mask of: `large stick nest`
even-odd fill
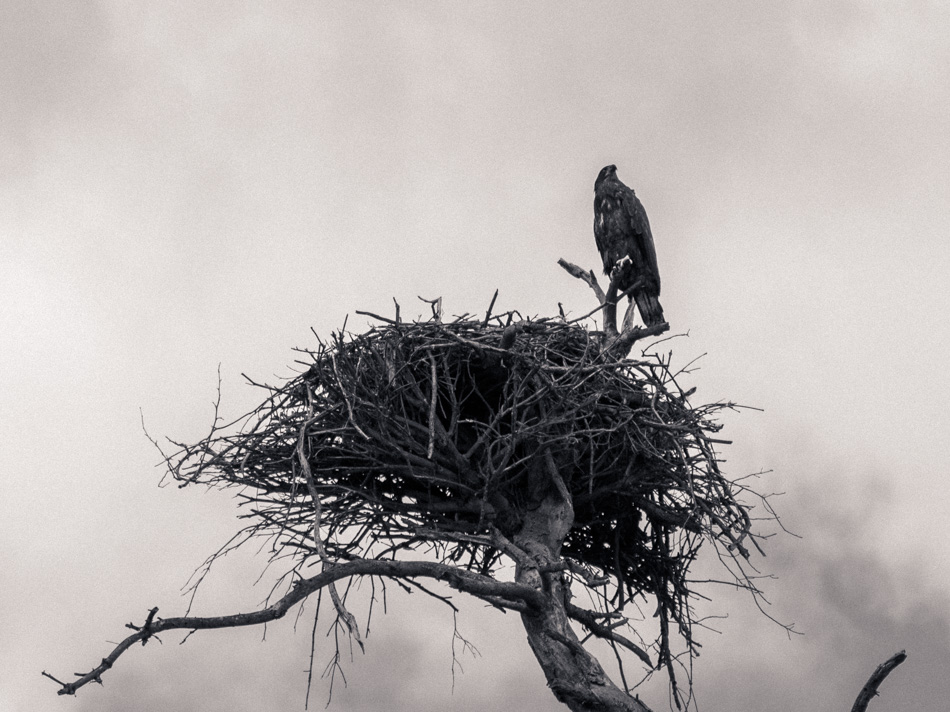
[[[169,458],[170,471],[180,482],[239,486],[252,533],[274,535],[275,553],[293,555],[300,566],[317,552],[313,541],[314,491],[319,495],[319,518],[327,555],[335,559],[396,556],[402,550],[433,548],[442,560],[489,574],[500,564],[500,552],[489,543],[494,532],[511,538],[538,497],[538,478],[560,476],[573,503],[574,523],[561,553],[593,576],[608,580],[602,594],[604,605],[616,609],[639,594],[655,597],[662,624],[673,620],[692,648],[686,571],[706,537],[743,556],[750,533],[750,516],[719,469],[714,447],[718,412],[731,404],[693,405],[663,358],[619,359],[602,349],[600,333],[563,320],[538,319],[514,322],[509,314],[483,320],[461,318],[446,324],[439,319],[412,323],[385,320],[362,335],[339,334],[306,354],[307,371],[280,387],[268,387],[268,399],[235,427],[216,427],[209,437]]]

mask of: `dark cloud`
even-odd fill
[[[725,634],[713,640],[698,664],[697,687],[702,709],[753,709],[765,712],[792,709],[849,709],[862,685],[880,663],[904,648],[909,658],[881,685],[881,696],[870,709],[933,709],[950,693],[950,679],[938,673],[950,660],[950,596],[935,587],[919,559],[896,557],[874,545],[875,531],[888,517],[890,479],[877,477],[864,487],[849,486],[839,473],[828,472],[825,481],[803,482],[775,502],[785,521],[803,538],[779,537],[771,542],[761,568],[779,578],[763,585],[773,603],[768,612],[802,633],[788,639],[776,625],[749,616],[749,601],[731,601],[730,614],[737,614],[738,623],[724,625]]]

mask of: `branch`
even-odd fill
[[[299,464],[305,475],[308,488],[314,507],[313,535],[314,545],[325,568],[330,568],[333,564],[327,554],[321,534],[322,514],[321,502],[307,457],[304,451],[304,444],[306,440],[306,431],[316,419],[313,413],[313,404],[312,393],[309,386],[307,390],[308,402],[308,420],[301,426],[295,451]],[[333,582],[328,585],[330,597],[339,618],[343,620],[351,636],[355,638],[361,651],[365,650],[356,619],[343,603]]]
[[[393,320],[376,314],[368,311],[356,310],[355,309],[355,313],[360,315],[367,316],[377,320],[391,325],[397,326],[399,325],[398,316],[398,302],[397,304],[397,319]]]
[[[496,289],[493,296],[490,304],[488,308],[484,319],[482,323],[483,328],[487,327],[491,318],[492,314],[492,310],[494,306],[499,293],[499,289]]]
[[[568,602],[565,609],[569,617],[584,625],[590,632],[596,636],[613,642],[631,651],[646,665],[651,669],[656,669],[647,653],[640,647],[625,637],[615,632],[610,628],[597,622],[595,613],[580,608]]]
[[[557,263],[570,274],[586,283],[595,292],[604,314],[604,331],[610,340],[607,349],[624,357],[638,340],[663,333],[671,327],[665,322],[649,327],[633,327],[633,308],[631,304],[626,313],[620,330],[617,325],[617,302],[625,295],[629,295],[642,284],[642,278],[636,282],[623,292],[619,288],[619,284],[625,276],[624,270],[615,269],[610,281],[606,294],[600,286],[592,269],[585,271],[580,267],[560,258]]]
[[[568,262],[562,258],[558,260],[558,264],[570,274],[576,278],[580,279],[586,283],[595,293],[595,294],[602,305],[606,300],[605,294],[599,284],[593,270],[584,270],[580,267],[572,263]]]
[[[880,665],[876,669],[860,692],[852,708],[852,712],[865,712],[871,700],[878,694],[877,689],[890,672],[904,661],[907,657],[905,651],[901,651]]]
[[[661,334],[669,330],[671,326],[666,322],[662,322],[650,327],[630,327],[625,324],[624,331],[607,347],[612,351],[618,354],[627,355],[635,342],[644,338]]]
[[[598,299],[604,312],[604,331],[610,337],[616,337],[619,333],[617,329],[616,310],[617,302],[620,297],[618,283],[622,275],[618,270],[615,275],[610,281],[606,295],[597,280],[593,270],[584,270],[578,266],[559,258],[558,264],[570,274],[576,278],[580,279],[591,287]]]
[[[353,411],[353,407],[346,390],[340,378],[337,367],[335,355],[331,351],[330,359],[335,377],[340,390],[340,393],[346,404],[349,416],[349,421],[355,430],[361,434],[365,440],[370,440],[369,436],[359,427],[354,418]]]
[[[164,631],[179,629],[194,631],[199,630],[240,627],[263,624],[283,617],[289,609],[315,592],[338,580],[353,576],[377,576],[397,579],[430,578],[445,582],[454,589],[483,598],[487,597],[522,603],[531,608],[541,608],[545,602],[545,594],[529,586],[511,582],[498,581],[493,578],[440,563],[424,561],[400,561],[369,559],[358,559],[347,563],[337,565],[310,578],[298,580],[288,593],[270,606],[253,612],[211,617],[179,617],[154,620],[155,610],[150,613],[145,625],[140,627],[129,624],[136,632],[118,644],[109,655],[88,673],[80,674],[77,680],[65,683],[45,672],[41,673],[61,685],[58,695],[71,695],[90,682],[101,682],[101,677],[129,647],[140,641],[144,644],[153,636]]]
[[[619,286],[616,279],[611,279],[604,302],[604,321],[603,328],[608,337],[617,337],[619,333],[617,327],[617,319],[616,315],[617,307],[617,303],[620,298],[619,290]]]

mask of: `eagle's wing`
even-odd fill
[[[629,221],[630,227],[644,260],[644,268],[650,272],[655,281],[658,295],[660,286],[660,278],[654,242],[648,218],[645,210],[633,191],[629,191],[624,197],[623,202]]]
[[[607,210],[607,199],[601,195],[596,195],[595,200],[594,235],[597,248],[601,256],[604,268],[605,274],[609,274],[613,266],[612,260],[610,259],[611,247],[608,232],[609,229],[607,223],[608,217],[605,213]]]

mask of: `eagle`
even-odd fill
[[[646,212],[633,190],[620,181],[616,174],[616,165],[608,165],[601,170],[594,184],[594,232],[596,244],[602,258],[605,275],[619,277],[618,289],[635,301],[645,324],[649,327],[664,323],[663,311],[658,299],[660,292],[660,280],[654,243]]]

